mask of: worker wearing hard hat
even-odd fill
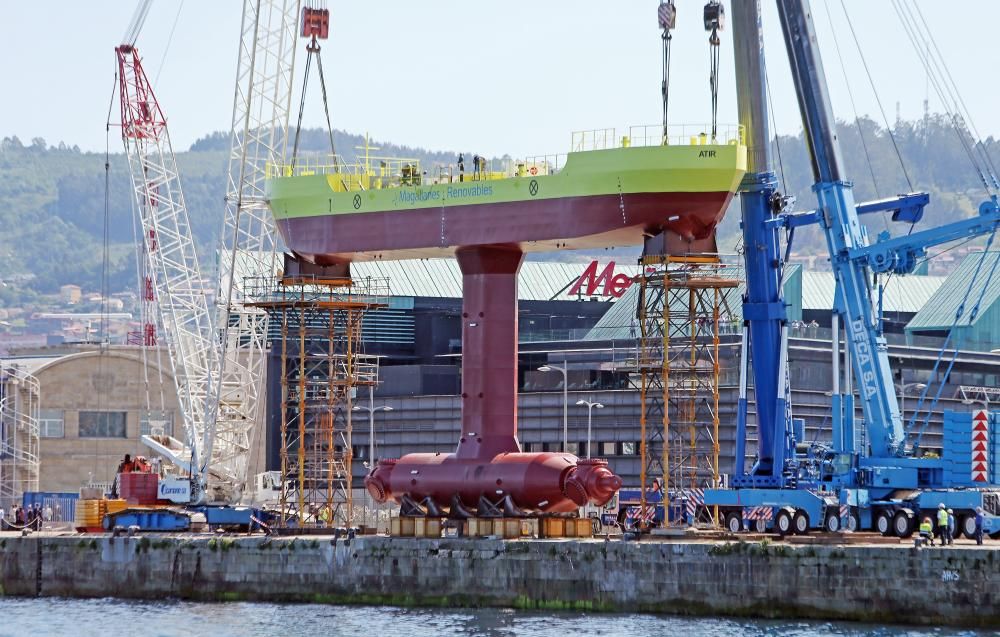
[[[949,520],[949,516],[944,503],[940,503],[938,507],[937,516],[937,530],[942,546],[950,543]]]
[[[978,545],[982,545],[983,543],[984,528],[985,522],[985,515],[983,507],[981,506],[976,508],[975,525],[975,538]]]
[[[933,526],[929,517],[925,517],[919,527],[919,536],[922,543],[927,545],[934,546],[933,533]]]

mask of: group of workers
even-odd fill
[[[0,506],[0,530],[15,530],[24,529],[41,530],[43,522],[49,522],[54,519],[61,520],[61,509],[57,502],[55,510],[48,504],[43,508],[40,502],[26,507],[15,505],[11,509],[9,519],[6,511]]]
[[[925,544],[933,546],[935,535],[939,540],[941,546],[952,545],[956,534],[956,522],[953,510],[946,507],[944,503],[940,503],[936,515],[936,524],[932,523],[931,517],[925,517],[919,527],[920,540]],[[983,545],[985,516],[982,506],[976,508],[974,537],[978,545]]]
[[[482,178],[485,173],[487,160],[483,157],[476,154],[472,159],[474,171],[473,174],[473,179],[478,180]],[[458,156],[458,166],[460,182],[464,182],[465,164],[464,154],[460,153]]]

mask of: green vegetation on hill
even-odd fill
[[[29,303],[40,294],[54,294],[62,284],[77,284],[87,290],[100,290],[105,240],[105,156],[60,144],[52,147],[39,137],[26,144],[11,136],[0,141],[0,280],[0,306]],[[927,190],[933,196],[925,222],[934,225],[973,214],[985,195],[953,127],[943,116],[930,116],[924,120],[896,122],[893,131],[915,189]],[[196,141],[188,151],[177,153],[183,189],[205,274],[209,276],[221,226],[229,143],[228,134],[213,133]],[[846,173],[854,179],[858,201],[910,191],[887,130],[868,118],[840,125]],[[109,287],[111,292],[135,289],[134,229],[129,179],[124,156],[119,152],[111,155],[108,173],[108,221]],[[797,196],[799,209],[813,206],[811,167],[802,135],[778,138],[781,160],[778,172],[788,183],[784,190]],[[428,167],[454,163],[457,154],[400,146],[379,140],[370,140],[381,155],[414,157]],[[303,130],[299,149],[306,154],[328,153],[329,138],[323,129]],[[720,228],[720,249],[733,251],[738,239],[738,206],[734,206]],[[352,162],[364,144],[364,137],[336,130],[335,143],[339,153]],[[807,230],[796,234],[796,253],[825,251],[819,232]],[[999,143],[991,138],[984,142],[987,150],[1000,165]],[[881,218],[868,220],[873,236],[886,227]],[[633,251],[615,251],[620,261]],[[857,129],[864,131],[864,146]]]

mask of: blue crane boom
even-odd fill
[[[841,152],[808,0],[776,0],[811,160],[818,208],[805,212],[786,212],[788,199],[780,195],[768,158],[767,102],[759,0],[733,3],[739,117],[748,134],[748,172],[741,186],[742,222],[747,288],[743,303],[745,325],[738,410],[735,466],[728,489],[707,489],[704,504],[722,507],[729,531],[741,530],[740,512],[752,507],[769,510],[773,515],[754,518],[757,531],[773,526],[780,532],[804,532],[818,523],[833,531],[841,524],[871,526],[903,536],[912,533],[915,515],[945,501],[960,509],[964,525],[979,504],[987,504],[992,532],[1000,530],[1000,491],[968,491],[969,477],[962,478],[954,467],[972,462],[969,447],[974,423],[949,414],[943,457],[917,455],[907,445],[885,339],[882,335],[871,283],[876,273],[911,273],[929,246],[995,232],[1000,224],[1000,209],[996,197],[982,204],[976,217],[893,238],[885,231],[872,243],[860,216],[876,212],[892,212],[892,221],[916,224],[929,200],[927,193],[912,193],[857,205],[852,184],[843,174]],[[818,224],[825,237],[837,291],[832,314],[833,340],[832,445],[809,445],[809,452],[801,453],[802,426],[791,417],[787,365],[787,318],[781,288],[784,264],[779,237],[784,231],[789,248],[796,227]],[[748,382],[752,374],[758,430],[757,458],[750,469],[746,469]],[[855,383],[868,441],[865,449],[855,449],[854,413]],[[840,323],[846,334],[844,374],[840,374]],[[1000,434],[1000,419],[993,415],[988,426]]]

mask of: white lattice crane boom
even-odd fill
[[[216,314],[222,364],[214,442],[209,443],[218,462],[230,472],[246,479],[253,439],[261,413],[266,360],[267,315],[263,310],[246,305],[256,299],[246,281],[270,279],[276,272],[276,230],[264,196],[266,164],[282,162],[287,141],[299,4],[298,0],[245,0],[243,13],[233,112],[225,214],[222,227]]]

